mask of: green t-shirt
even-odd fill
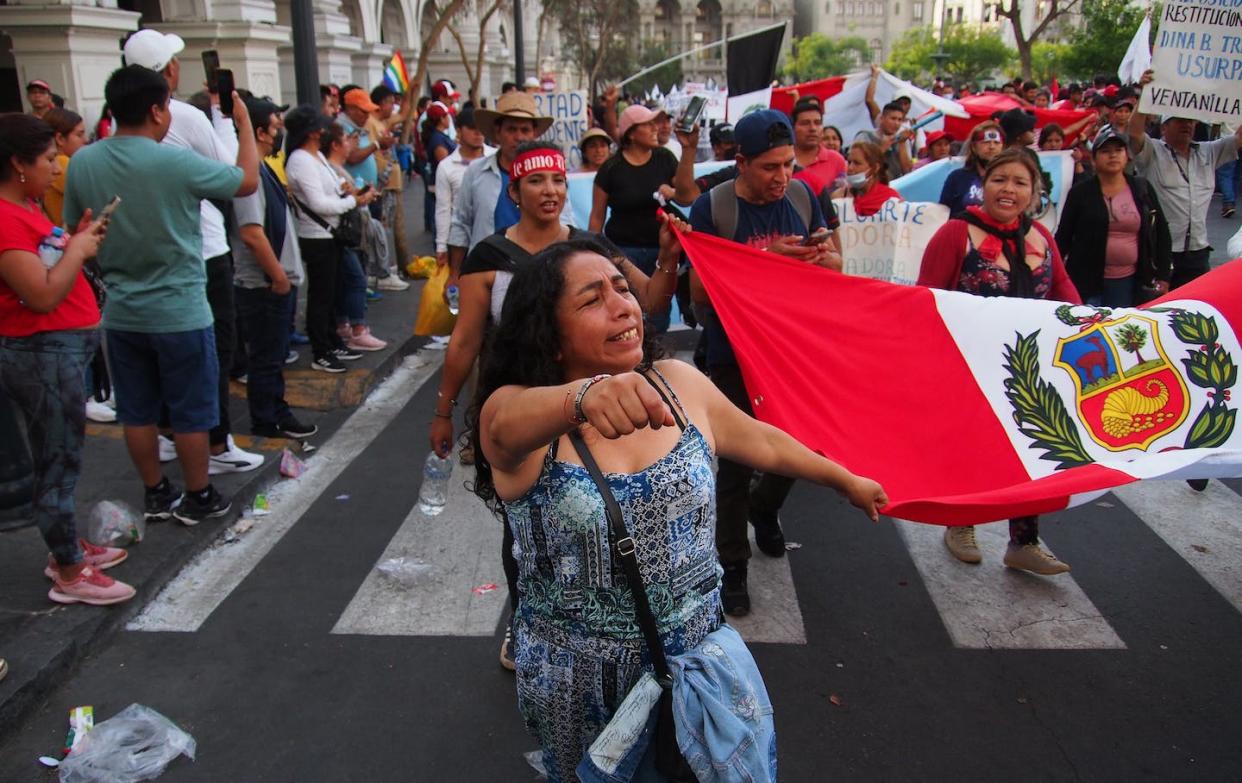
[[[170,333],[211,327],[213,318],[206,296],[206,269],[201,255],[200,204],[203,199],[232,199],[244,177],[239,167],[212,161],[183,148],[159,144],[147,137],[116,136],[85,146],[77,152],[65,188],[64,215],[67,225],[76,226],[87,207],[97,214],[117,194],[122,199],[113,215],[97,258],[108,294],[103,316],[106,327],[118,330],[152,333]]]

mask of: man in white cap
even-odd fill
[[[216,348],[219,364],[218,400],[219,422],[210,432],[211,455],[208,470],[211,475],[254,470],[264,463],[261,455],[239,449],[232,439],[229,415],[229,376],[237,340],[233,277],[233,263],[222,210],[210,201],[202,200],[200,207],[202,252],[207,274],[207,297],[213,314]],[[238,143],[233,122],[220,113],[217,95],[211,94],[213,120],[197,108],[176,99],[169,100],[171,123],[162,143],[185,148],[213,161],[231,164],[237,159]],[[134,33],[125,43],[123,51],[126,64],[141,66],[162,74],[174,95],[179,87],[180,65],[177,56],[186,46],[179,36],[147,28]],[[161,437],[161,460],[170,461],[177,456],[172,443]]]
[[[1210,247],[1208,243],[1206,219],[1215,186],[1215,172],[1221,165],[1237,160],[1242,142],[1242,124],[1235,134],[1209,142],[1193,142],[1195,120],[1168,115],[1161,117],[1161,140],[1155,141],[1146,138],[1148,116],[1135,110],[1129,120],[1130,150],[1139,174],[1152,184],[1166,216],[1173,242],[1172,271],[1169,288],[1174,289],[1209,271]],[[1152,79],[1152,71],[1146,71],[1140,79],[1140,85],[1148,85]]]

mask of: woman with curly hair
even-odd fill
[[[634,610],[634,599],[610,541],[603,496],[583,464],[577,449],[589,448],[619,506],[635,550],[665,653],[673,656],[691,651],[721,625],[720,570],[715,545],[714,455],[726,457],[765,471],[813,481],[836,489],[874,520],[887,499],[879,485],[811,452],[785,433],[744,414],[691,365],[660,358],[637,301],[616,261],[595,241],[577,240],[555,244],[514,274],[498,326],[483,358],[479,385],[468,420],[476,450],[475,494],[505,513],[515,539],[521,597],[515,624],[518,702],[529,729],[540,740],[549,781],[573,781],[579,761],[643,673],[652,668]],[[661,231],[661,250],[680,252],[675,232]],[[756,764],[767,766],[769,749],[764,747]],[[574,446],[570,433],[579,435],[585,446]]]

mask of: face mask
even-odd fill
[[[868,174],[864,173],[848,174],[846,180],[847,184],[852,188],[858,188],[864,185],[868,179]]]
[[[283,149],[284,141],[284,131],[280,130],[274,135],[272,143],[272,154],[276,154]]]

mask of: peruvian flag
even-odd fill
[[[1109,309],[1039,300],[981,297],[852,277],[697,232],[680,238],[733,344],[758,418],[788,432],[810,448],[882,483],[891,501],[884,513],[897,518],[947,525],[966,525],[1055,511],[1090,500],[1108,489],[1142,479],[1177,479],[1242,476],[1242,430],[1236,428],[1237,403],[1233,399],[1242,352],[1233,324],[1242,325],[1242,262],[1231,263],[1140,309]]]

